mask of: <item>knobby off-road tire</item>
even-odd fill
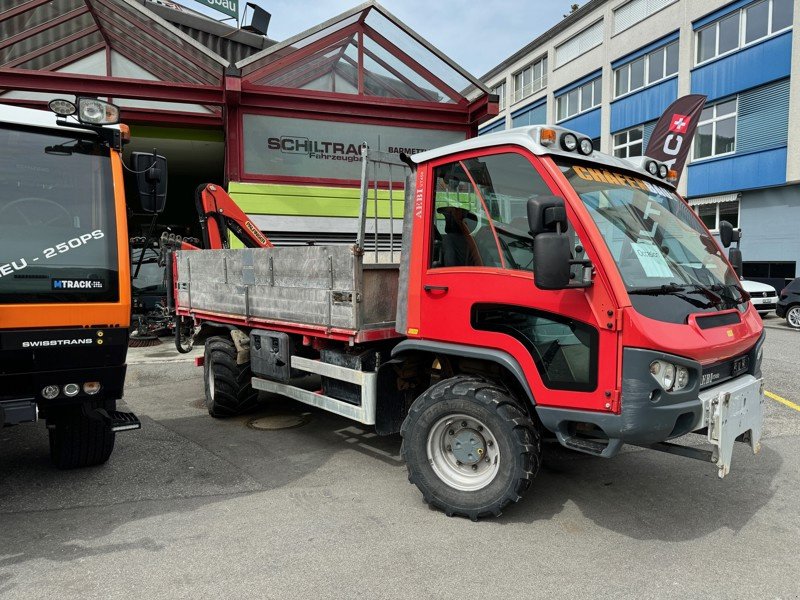
[[[499,385],[474,376],[457,376],[437,382],[413,403],[401,429],[403,440],[401,452],[408,469],[410,482],[416,485],[422,493],[425,502],[444,511],[448,516],[459,515],[475,520],[484,516],[498,516],[507,504],[519,501],[537,473],[541,462],[540,436],[533,423],[507,391]]]
[[[233,416],[249,411],[258,403],[258,392],[252,388],[251,381],[252,375],[249,362],[241,365],[237,364],[237,351],[233,342],[229,337],[209,337],[205,344],[204,363],[205,403],[210,416],[217,418]]]
[[[115,433],[109,430],[106,424],[102,420],[90,418],[84,415],[80,405],[65,410],[56,418],[49,420],[49,424],[55,426],[49,429],[49,440],[51,461],[58,469],[72,469],[97,465],[105,463],[113,452],[115,441]],[[115,410],[116,401],[93,401],[91,408],[98,408],[102,406],[108,410]]]

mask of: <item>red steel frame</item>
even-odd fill
[[[359,181],[318,178],[275,177],[245,173],[242,152],[242,120],[244,114],[254,114],[464,132],[467,137],[476,135],[478,122],[497,114],[497,104],[484,95],[471,103],[364,22],[365,17],[271,63],[248,70],[241,76],[226,74],[223,65],[213,66],[157,30],[107,0],[84,0],[85,5],[15,35],[0,43],[0,47],[6,47],[88,13],[94,17],[94,24],[46,46],[36,49],[0,68],[0,90],[13,90],[101,96],[105,97],[196,104],[212,108],[212,114],[123,107],[122,116],[127,121],[153,124],[222,127],[226,130],[226,181],[301,183],[352,187]],[[351,43],[358,39],[358,95],[257,85],[258,80],[292,65],[336,42]],[[452,99],[452,103],[364,95],[364,57],[368,56],[394,73],[394,69],[364,47],[364,36],[369,36],[412,70]],[[140,63],[144,68],[164,81],[147,81],[109,76],[94,76],[53,71],[102,50],[106,51],[107,74],[110,74],[110,52],[112,48]],[[50,64],[41,70],[11,68],[93,33],[99,33],[103,41]],[[112,29],[112,17],[126,20],[176,54],[176,59],[154,56],[150,48],[136,39],[129,39]],[[0,13],[0,23],[46,4],[50,0],[30,0],[24,4]],[[44,102],[9,100],[13,104],[43,107]],[[418,86],[397,72],[399,80],[420,92]]]

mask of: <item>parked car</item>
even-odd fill
[[[743,279],[741,282],[744,289],[751,296],[751,302],[762,317],[766,315],[771,311],[776,309],[776,305],[778,300],[778,294],[775,288],[767,284],[760,283],[752,280],[747,280]]]
[[[798,277],[781,290],[779,299],[776,308],[776,312],[777,316],[784,318],[789,326],[796,329],[800,329],[800,277]]]

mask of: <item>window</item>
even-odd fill
[[[547,56],[545,56],[514,74],[514,103],[546,87],[547,83]]]
[[[735,149],[737,106],[737,99],[735,98],[705,108],[701,114],[694,142],[693,159],[699,159],[713,157],[733,153]]]
[[[678,42],[676,41],[662,47],[618,68],[615,72],[615,97],[618,97],[676,74],[678,70]]]
[[[689,200],[689,203],[709,230],[714,231],[718,231],[719,227],[719,222],[724,220],[730,222],[735,228],[739,226],[739,216],[740,202],[736,194],[731,194],[725,196],[699,199],[695,200]]]
[[[777,279],[794,279],[796,271],[796,262],[792,261],[778,261],[774,262],[743,262],[743,275],[748,278]]]
[[[490,93],[498,95],[498,102],[499,110],[503,110],[505,106],[505,101],[506,93],[505,95],[506,88],[506,84],[507,83],[503,82],[492,89]]]
[[[643,156],[643,135],[644,131],[643,126],[639,126],[613,135],[613,156],[621,158],[625,158]]]
[[[557,122],[566,119],[600,105],[602,99],[601,78],[597,78],[560,96],[556,99],[557,105]]]
[[[704,27],[697,32],[696,43],[696,60],[698,64],[712,59],[791,27],[793,16],[793,0],[763,0],[751,4]]]
[[[559,67],[587,52],[591,49],[601,44],[603,39],[603,21],[600,20],[569,39],[555,48],[555,68]]]
[[[482,266],[532,271],[533,266],[533,241],[529,233],[527,217],[527,201],[530,197],[552,193],[543,179],[527,159],[515,153],[504,153],[452,163],[438,167],[434,171],[435,186],[434,239],[432,246],[431,267]]]
[[[632,26],[676,1],[677,0],[631,0],[631,1],[614,10],[614,26],[613,31],[614,35]]]

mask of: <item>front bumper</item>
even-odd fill
[[[713,447],[709,460],[718,466],[720,478],[729,472],[734,441],[740,437],[749,441],[754,451],[758,451],[761,434],[763,392],[759,369],[755,358],[758,348],[763,342],[763,336],[751,351],[750,371],[701,390],[700,386],[702,371],[699,363],[678,357],[640,349],[625,349],[623,361],[623,387],[620,414],[615,414],[537,406],[536,411],[543,425],[555,434],[561,444],[572,449],[604,457],[615,456],[624,444],[652,447],[692,432],[702,433]],[[649,374],[648,365],[657,358],[686,366],[693,374],[688,387],[680,392],[654,393],[655,381]]]
[[[751,298],[751,302],[756,310],[760,312],[775,310],[777,304],[778,298],[774,296],[771,297]]]
[[[28,400],[36,402],[40,407],[54,405],[72,404],[95,399],[105,399],[116,400],[122,398],[126,369],[126,364],[121,365],[47,371],[34,371],[23,373],[0,374],[0,402],[19,400]],[[95,395],[87,395],[81,390],[76,396],[68,397],[61,393],[52,400],[45,399],[41,394],[43,387],[56,384],[62,391],[65,384],[76,383],[81,386],[88,381],[98,381],[101,385],[100,391]]]

